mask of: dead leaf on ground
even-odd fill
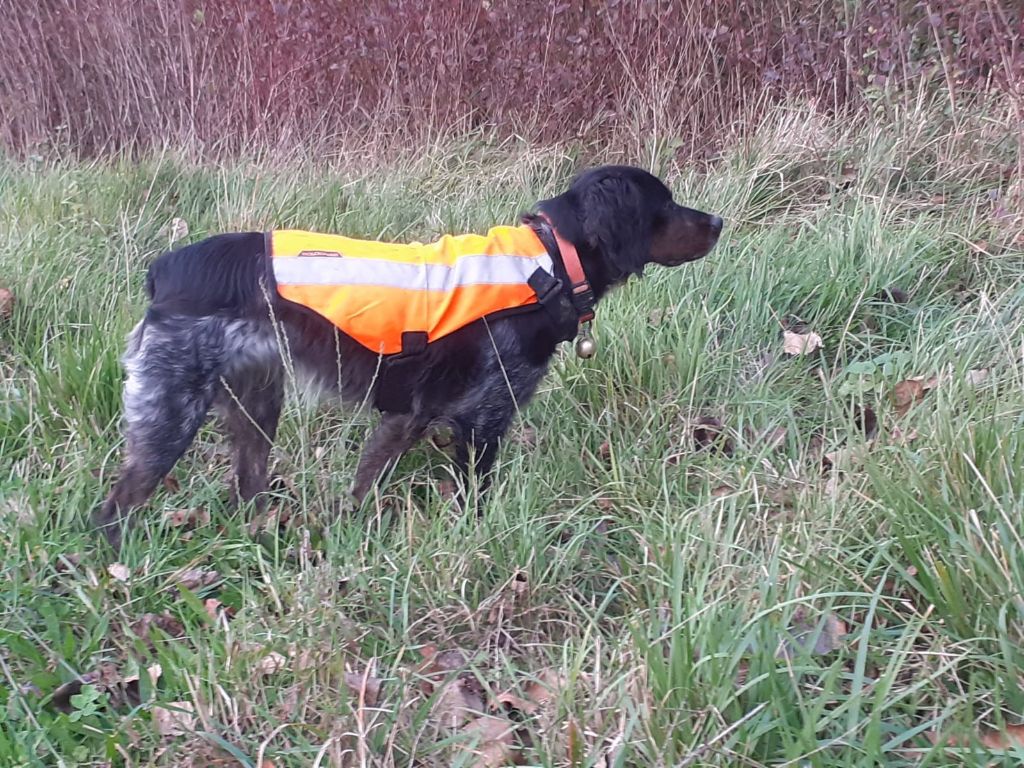
[[[967,383],[973,386],[978,386],[984,383],[989,377],[989,369],[972,369],[967,372],[965,376]]]
[[[733,456],[735,446],[731,437],[726,434],[725,428],[721,421],[714,417],[701,417],[693,429],[693,438],[696,450],[701,451],[710,449],[715,452],[721,453],[729,457]]]
[[[212,585],[221,578],[219,573],[210,569],[194,568],[196,569],[187,569],[180,572],[174,577],[174,583],[181,588],[194,591],[203,587]]]
[[[191,702],[183,701],[178,701],[160,705],[153,706],[151,711],[153,722],[157,732],[160,736],[167,737],[188,733],[194,731],[196,723],[195,708]]]
[[[909,300],[909,296],[907,292],[900,288],[895,286],[891,286],[881,290],[876,296],[876,299],[898,304],[906,304]]]
[[[452,479],[445,478],[438,481],[437,486],[437,493],[440,499],[447,501],[455,500],[458,495],[458,484]]]
[[[13,314],[15,301],[13,292],[9,289],[0,287],[0,319],[9,319]]]
[[[898,426],[894,426],[890,432],[890,436],[893,441],[900,443],[909,443],[918,438],[918,433],[916,429],[912,429],[905,433]]]
[[[530,425],[524,424],[512,434],[512,440],[527,451],[533,450],[539,445],[539,439],[537,429]]]
[[[648,321],[651,326],[660,326],[666,319],[671,318],[674,313],[673,308],[653,308],[648,314]]]
[[[20,493],[12,493],[0,502],[0,518],[8,518],[19,527],[30,528],[38,525],[36,513],[28,496]],[[4,520],[5,525],[8,520]]]
[[[791,639],[783,641],[777,653],[780,657],[790,658],[800,649],[816,655],[824,655],[842,647],[842,639],[847,633],[846,624],[833,613],[829,612],[823,618],[812,621],[806,618],[801,610],[796,612],[792,625],[788,630]]]
[[[164,489],[171,493],[175,493],[180,491],[180,483],[174,474],[168,474],[163,478],[162,483]]]
[[[224,605],[221,601],[215,598],[207,598],[203,603],[205,611],[210,618],[216,621],[222,616],[226,619],[232,619],[236,610],[233,607]]]
[[[169,223],[165,226],[164,230],[171,246],[177,241],[185,237],[189,234],[189,227],[186,221],[180,217],[173,217]]]
[[[77,679],[66,682],[54,690],[49,703],[56,709],[65,713],[70,713],[74,708],[71,702],[71,698],[81,693],[82,687],[86,685],[95,685],[102,686],[113,685],[120,680],[119,674],[116,665],[112,663],[104,663],[95,669],[82,675]]]
[[[263,657],[257,664],[257,668],[262,675],[269,676],[276,674],[284,669],[287,665],[287,657],[280,653],[275,651]]]
[[[57,556],[54,565],[54,570],[57,575],[71,572],[78,569],[81,561],[81,555],[77,553],[64,553]]]
[[[494,624],[502,623],[515,613],[517,608],[523,604],[528,594],[528,579],[525,572],[517,570],[509,581],[501,587],[495,597],[490,598],[493,602],[488,613],[488,622]]]
[[[775,505],[784,509],[792,509],[796,504],[799,498],[800,488],[793,485],[786,484],[782,485],[765,487],[761,492],[761,496],[770,503]]]
[[[710,496],[713,498],[721,498],[729,496],[737,490],[735,488],[727,484],[723,484],[713,488],[710,492]]]
[[[451,729],[458,728],[484,712],[484,701],[482,687],[477,679],[466,676],[458,676],[441,685],[439,689],[435,690],[432,712],[433,720],[443,727]]]
[[[141,639],[147,642],[151,642],[150,632],[152,628],[156,628],[171,638],[178,639],[185,637],[185,628],[182,622],[165,610],[162,614],[147,613],[131,625],[132,632]]]
[[[442,677],[450,672],[461,670],[468,665],[468,655],[460,649],[449,649],[441,652],[435,644],[428,644],[419,651],[423,660],[416,673],[426,678],[437,677]]]
[[[206,509],[200,508],[188,508],[184,509],[176,509],[165,512],[164,518],[166,523],[172,527],[182,527],[190,529],[206,526],[210,524],[211,518],[210,512]]]
[[[877,435],[878,429],[878,421],[877,416],[873,409],[867,406],[861,407],[854,404],[853,411],[853,418],[854,422],[867,439],[872,439]]]
[[[1024,748],[1024,724],[1006,726],[1004,731],[984,728],[978,732],[976,740],[988,749],[997,750],[1008,750],[1018,748]],[[952,747],[966,747],[971,745],[973,739],[950,736],[943,737],[934,731],[928,731],[925,735],[933,745]]]
[[[910,409],[914,405],[924,399],[926,389],[921,381],[913,379],[907,379],[896,384],[892,392],[892,401],[894,405],[898,416],[904,416]]]
[[[783,446],[788,433],[786,427],[777,427],[765,430],[760,436],[760,442],[766,445],[769,450],[776,450]]]
[[[800,333],[784,330],[783,333],[783,352],[791,356],[804,355],[823,347],[823,341],[820,335],[814,332]]]
[[[369,670],[364,674],[346,672],[344,676],[345,685],[357,696],[361,704],[369,707],[376,707],[379,701],[382,684],[382,680],[369,674]]]
[[[460,738],[458,744],[460,749],[472,751],[477,758],[470,764],[475,768],[494,768],[520,763],[519,746],[516,737],[517,725],[505,718],[488,715],[483,715],[474,719],[459,731]]]
[[[531,682],[525,689],[526,697],[540,706],[545,706],[555,699],[566,688],[568,681],[563,675],[550,668],[546,668],[536,675],[536,680]]]
[[[155,686],[162,675],[162,667],[159,663],[155,663],[145,669],[150,680],[151,684]],[[140,672],[134,672],[136,673],[126,675],[123,680],[126,683],[137,682],[140,678]]]
[[[129,582],[131,572],[129,568],[123,564],[119,563],[112,563],[106,568],[111,577],[117,581],[124,582]]]
[[[873,446],[871,440],[859,445],[839,448],[833,451],[825,453],[822,458],[822,467],[824,471],[835,470],[848,470],[862,463]]]
[[[556,699],[568,685],[566,677],[553,669],[545,667],[522,691],[522,697],[511,691],[502,692],[494,700],[501,706],[518,710],[526,714],[533,714],[539,709],[546,706]]]

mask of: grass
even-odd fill
[[[682,201],[726,216],[728,231],[707,261],[670,271],[656,268],[603,303],[596,326],[599,357],[581,362],[565,349],[501,455],[497,486],[477,514],[459,514],[438,491],[449,464],[430,447],[407,456],[363,512],[338,518],[332,504],[350,480],[370,413],[291,403],[274,454],[281,522],[251,530],[252,510],[224,510],[225,457],[215,431],[205,431],[120,557],[129,580],[116,579],[87,519],[117,468],[121,344],[141,309],[144,266],[168,243],[167,222],[182,217],[193,239],[227,229],[297,226],[396,240],[486,229],[558,191],[581,162],[574,148],[492,144],[477,136],[383,162],[353,154],[318,162],[251,160],[204,166],[179,155],[78,163],[52,158],[0,161],[0,280],[17,295],[15,313],[0,323],[0,544],[6,554],[0,592],[0,765],[493,765],[465,746],[470,731],[443,724],[446,690],[422,684],[431,650],[464,650],[460,684],[529,691],[532,680],[552,682],[554,699],[531,717],[521,709],[520,760],[542,766],[937,765],[1020,761],[1022,746],[994,732],[1019,724],[1024,707],[1024,472],[1024,253],[1021,236],[1021,178],[1014,122],[997,103],[950,115],[918,104],[838,123],[806,109],[780,110],[706,170],[657,166]],[[702,416],[720,420],[733,451],[695,450],[693,427]],[[782,355],[782,328],[820,333],[825,347],[803,356]],[[891,399],[896,384],[915,376],[939,378],[904,414]],[[198,716],[188,733],[160,737],[156,722],[184,701]],[[108,669],[58,712],[50,701],[60,685],[97,669]],[[113,682],[156,662],[163,672],[154,686],[145,675],[129,692]],[[376,703],[353,692],[353,673],[383,684]],[[212,570],[211,583],[178,589],[182,570]],[[873,438],[859,425],[868,409],[878,418]],[[885,298],[892,286],[907,292],[904,304]],[[173,522],[199,511],[195,529]],[[210,617],[209,598],[231,612]]]

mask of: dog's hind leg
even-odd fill
[[[378,426],[368,439],[361,453],[355,479],[350,492],[356,503],[360,503],[386,469],[415,444],[423,436],[427,425],[413,416],[394,414],[385,414]]]
[[[284,397],[284,370],[276,365],[268,370],[249,372],[233,375],[225,380],[217,397],[216,408],[232,444],[234,476],[231,489],[232,500],[244,502],[252,500],[268,489],[267,471],[270,451],[275,438]]]
[[[132,332],[124,362],[127,374],[124,390],[124,429],[127,443],[125,456],[118,479],[101,507],[93,516],[93,523],[102,530],[113,547],[119,549],[124,526],[132,509],[146,501],[190,445],[205,419],[215,395],[220,356],[216,336],[197,337],[198,330],[190,320],[176,328],[170,323],[148,324],[145,320]]]
[[[472,477],[477,477],[479,493],[485,492],[491,484],[492,470],[500,447],[500,443],[515,412],[511,408],[504,414],[489,414],[489,418],[479,419],[475,423],[467,422],[459,426],[463,437],[455,442],[455,459],[456,467],[468,491]]]

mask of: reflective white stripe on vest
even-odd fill
[[[447,291],[459,286],[480,285],[523,284],[538,267],[553,274],[553,262],[549,255],[543,254],[534,258],[508,255],[478,255],[460,256],[453,266],[438,264],[412,264],[376,259],[368,259],[339,256],[301,256],[272,259],[276,283],[284,285],[350,285],[395,287],[412,290]]]

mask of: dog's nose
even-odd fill
[[[715,234],[719,234],[723,226],[723,220],[720,216],[716,215],[710,215],[709,225]]]

